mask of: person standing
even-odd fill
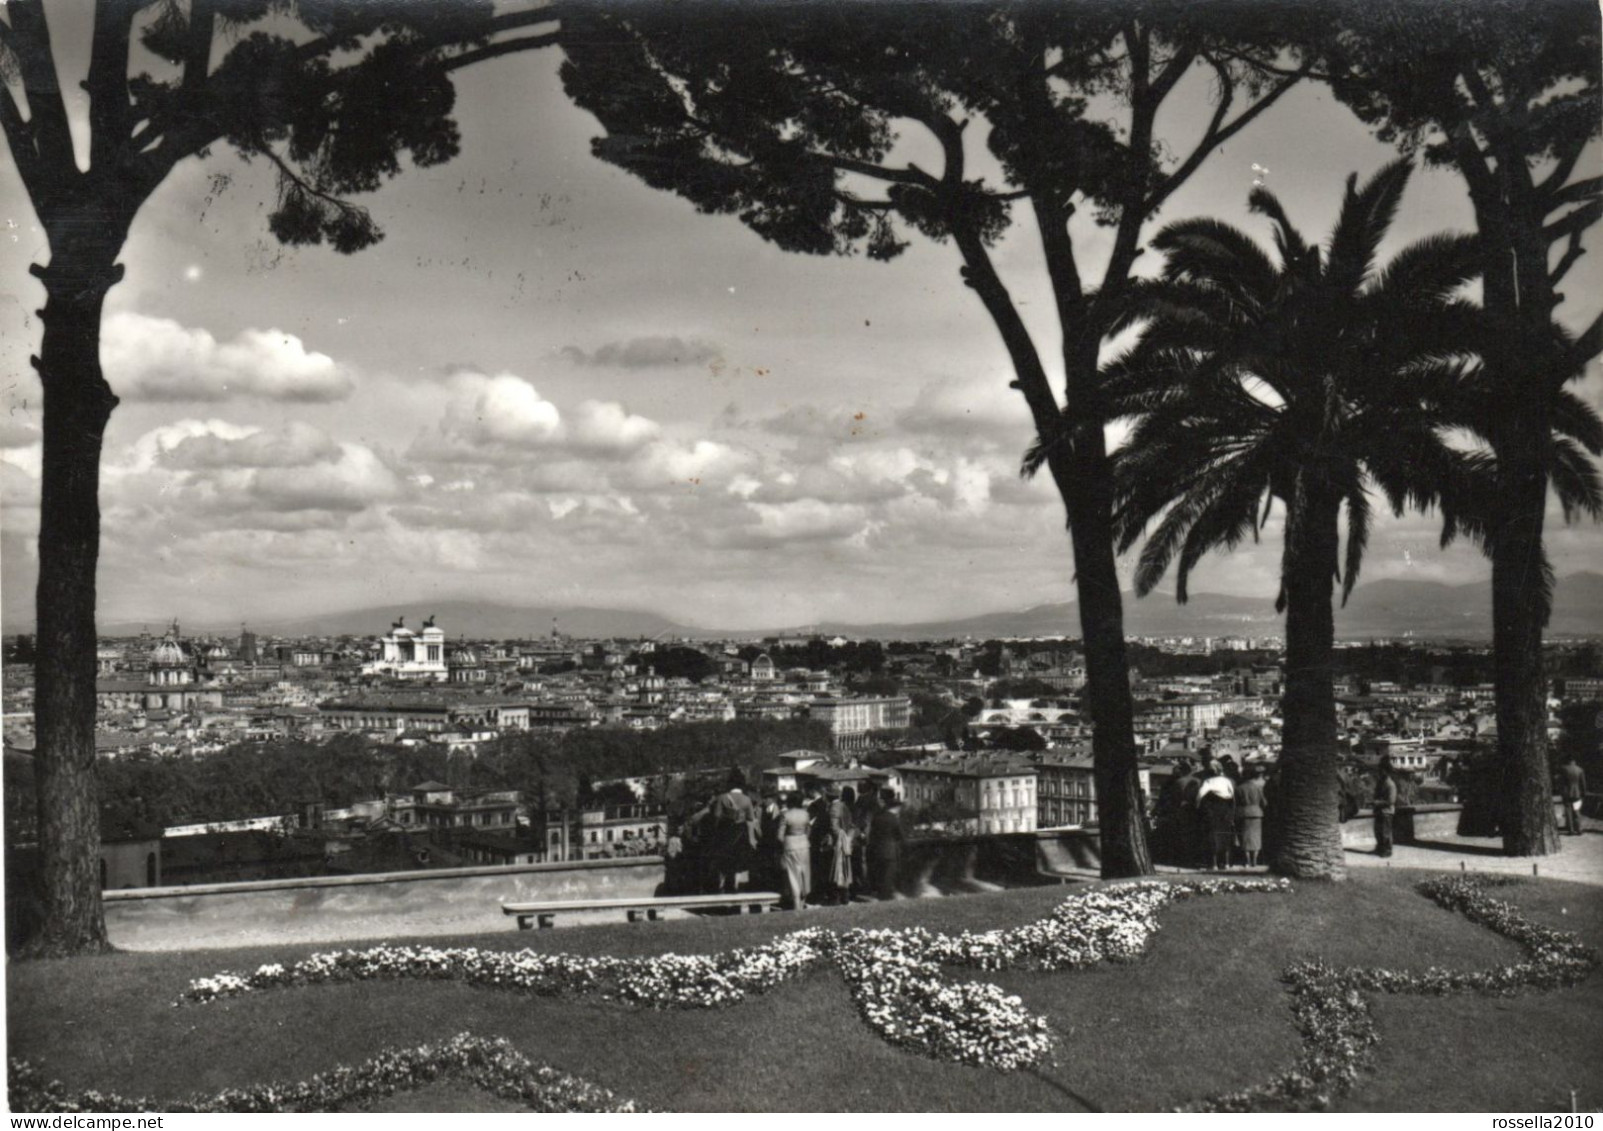
[[[1567,754],[1560,769],[1560,791],[1565,810],[1565,832],[1570,835],[1582,835],[1581,817],[1581,810],[1586,792],[1586,777],[1583,769],[1577,762],[1574,754]]]
[[[715,893],[734,894],[738,891],[739,875],[750,870],[757,815],[753,801],[744,791],[745,779],[741,769],[735,768],[730,771],[726,790],[715,799],[712,806],[712,818],[716,867]]]
[[[829,792],[830,802],[827,810],[828,838],[826,846],[828,865],[827,883],[821,883],[828,903],[843,904],[849,902],[849,893],[852,880],[852,852],[855,828],[851,802],[855,799],[855,792],[848,787],[843,792],[839,787],[831,786]]]
[[[900,816],[901,803],[893,790],[887,787],[881,791],[882,805],[873,815],[868,836],[868,852],[875,893],[878,899],[888,901],[896,898],[901,856],[905,838]]]
[[[1235,837],[1235,787],[1218,761],[1210,761],[1208,768],[1208,775],[1198,788],[1197,804],[1205,823],[1211,857],[1211,865],[1214,870],[1227,870]]]
[[[1190,815],[1185,810],[1184,794],[1192,776],[1192,765],[1189,759],[1182,756],[1174,763],[1172,771],[1158,792],[1155,816],[1155,850],[1161,861],[1168,863],[1188,863],[1185,844],[1185,831],[1189,826]]]
[[[783,847],[780,829],[781,818],[785,808],[778,795],[773,793],[763,793],[759,814],[759,838],[752,878],[754,886],[765,891],[782,891],[783,877],[782,855]]]
[[[800,911],[805,909],[811,886],[811,843],[809,832],[812,821],[800,793],[793,792],[787,798],[786,807],[780,815],[777,828],[781,849],[781,868],[783,876],[783,891],[791,910]]]
[[[1249,763],[1245,770],[1245,780],[1236,787],[1235,806],[1239,840],[1244,854],[1246,867],[1253,868],[1258,867],[1258,858],[1262,848],[1263,829],[1266,800],[1265,788],[1262,779],[1262,768],[1256,763]]]
[[[830,864],[829,835],[829,801],[822,786],[811,782],[804,789],[804,804],[810,819],[809,832],[811,840],[810,875],[812,879],[809,898],[816,902],[821,899],[823,887],[827,879]]]
[[[867,850],[868,841],[874,815],[881,806],[880,789],[866,781],[853,808],[853,818],[855,829],[853,852],[853,878],[852,893],[853,897],[866,895],[872,888]]]
[[[1393,823],[1398,790],[1391,759],[1384,755],[1378,764],[1374,796],[1374,825],[1377,856],[1391,857],[1393,853]]]
[[[1200,803],[1200,790],[1203,782],[1208,776],[1206,761],[1182,781],[1183,821],[1181,831],[1184,863],[1189,866],[1201,867],[1207,858],[1208,847],[1207,830]]]

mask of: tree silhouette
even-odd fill
[[[106,945],[97,880],[98,818],[94,773],[95,575],[99,546],[99,464],[104,428],[118,400],[100,370],[99,335],[104,298],[124,273],[117,259],[138,211],[178,165],[222,143],[275,168],[279,192],[267,224],[288,244],[327,244],[346,254],[373,244],[383,234],[367,211],[345,196],[371,190],[399,172],[403,152],[417,165],[439,164],[459,150],[450,72],[476,62],[555,42],[554,32],[527,31],[553,20],[555,7],[496,15],[487,0],[429,4],[397,0],[188,0],[99,0],[94,9],[88,72],[88,166],[78,168],[49,23],[41,0],[12,0],[0,9],[0,126],[49,244],[49,264],[31,268],[45,289],[40,350],[32,360],[43,387],[43,443],[37,603],[36,713],[42,882],[47,904],[43,930],[30,949],[61,954]]]
[[[1376,488],[1395,511],[1442,506],[1447,536],[1485,525],[1484,459],[1446,441],[1447,430],[1477,424],[1481,312],[1455,294],[1479,271],[1478,239],[1436,235],[1403,248],[1383,269],[1375,261],[1411,173],[1407,161],[1395,161],[1360,187],[1350,178],[1337,225],[1323,251],[1293,228],[1275,196],[1259,188],[1250,206],[1273,220],[1278,263],[1239,230],[1209,219],[1182,220],[1163,229],[1151,243],[1167,257],[1162,281],[1145,288],[1144,310],[1152,319],[1140,343],[1110,369],[1114,396],[1141,416],[1115,463],[1121,550],[1138,542],[1148,523],[1162,514],[1140,557],[1136,591],[1147,594],[1174,564],[1180,601],[1187,599],[1187,576],[1204,554],[1257,536],[1277,499],[1286,510],[1279,604],[1286,612],[1286,656],[1276,869],[1298,877],[1333,877],[1345,872],[1337,818],[1337,726],[1334,691],[1334,584],[1340,580],[1344,602],[1357,580],[1372,523],[1370,495]],[[1578,484],[1565,505],[1598,506],[1597,484]],[[1576,401],[1582,432],[1597,432],[1597,417]],[[1340,520],[1345,510],[1347,534],[1342,554]]]
[[[1564,297],[1558,287],[1584,251],[1582,239],[1603,214],[1603,182],[1581,159],[1602,128],[1599,9],[1587,0],[1489,0],[1465,6],[1345,4],[1327,11],[1324,32],[1306,45],[1306,57],[1337,95],[1384,139],[1423,153],[1427,161],[1456,168],[1466,182],[1482,241],[1483,304],[1489,328],[1486,365],[1498,398],[1489,442],[1496,458],[1495,498],[1485,539],[1492,559],[1493,621],[1499,752],[1504,770],[1501,823],[1506,853],[1532,855],[1558,852],[1546,751],[1546,690],[1541,641],[1551,608],[1552,578],[1542,538],[1549,483],[1560,473],[1552,440],[1553,396],[1603,349],[1603,316],[1596,317],[1575,337],[1553,334],[1553,313]]]
[[[1121,601],[1113,547],[1099,348],[1123,306],[1145,222],[1221,143],[1240,132],[1288,89],[1295,75],[1262,80],[1233,57],[1254,51],[1276,58],[1251,14],[1139,1],[1119,4],[763,5],[718,8],[637,6],[588,11],[565,22],[563,83],[607,131],[593,143],[595,154],[709,213],[733,214],[763,238],[790,252],[893,258],[915,233],[957,247],[963,281],[976,292],[1000,334],[1067,516],[1086,652],[1104,876],[1150,872],[1137,770]],[[1032,214],[1053,295],[1065,382],[1061,398],[1049,374],[1056,363],[1033,337],[990,254],[1020,207]],[[1159,112],[1194,71],[1213,81],[1210,119],[1186,145],[1157,136]],[[1070,220],[1082,209],[1107,231],[1111,248],[1099,279],[1089,272]],[[934,171],[905,158],[904,143],[936,154]]]

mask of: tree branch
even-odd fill
[[[0,83],[0,127],[3,131],[29,198],[37,201],[38,190],[42,187],[37,180],[39,165],[30,123],[22,117],[21,112],[9,88]]]
[[[890,168],[855,159],[819,153],[809,153],[813,158],[831,166],[839,171],[859,174],[878,180],[909,185],[934,190],[940,188],[940,182],[914,165],[901,169]]]
[[[541,35],[519,37],[505,40],[453,56],[443,61],[442,70],[449,72],[480,62],[526,50],[532,50],[554,45],[560,42],[562,33],[558,31]]]
[[[494,17],[477,30],[474,39],[487,39],[501,33],[561,19],[571,7],[554,2],[546,7]],[[307,42],[296,49],[294,56],[295,62],[305,62],[331,54],[346,47],[361,36],[362,32],[348,31],[340,34],[321,37]],[[431,39],[425,39],[420,46],[425,50],[448,46],[463,39],[458,36],[438,36]]]
[[[1565,237],[1581,233],[1603,216],[1603,199],[1593,199],[1580,207],[1573,209],[1558,220],[1542,229],[1542,235],[1549,245]]]
[[[1573,375],[1603,351],[1603,314],[1599,314],[1586,329],[1573,342],[1569,351],[1572,361],[1572,365],[1568,372]]]
[[[131,127],[128,74],[131,27],[136,11],[135,4],[100,2],[95,5],[93,33],[88,74],[82,86],[90,98],[90,172],[103,173],[116,165],[125,152]]]
[[[1243,63],[1261,72],[1282,77],[1308,78],[1317,81],[1330,82],[1353,77],[1349,75],[1337,75],[1313,69],[1312,65],[1306,62],[1294,69],[1278,66],[1255,56],[1227,48],[1209,48],[1209,55],[1216,54],[1222,58]]]
[[[1537,187],[1538,194],[1557,197],[1562,191],[1589,139],[1583,133],[1568,137],[1569,145],[1559,156],[1552,172]]]
[[[1209,154],[1236,135],[1277,101],[1296,84],[1311,73],[1307,68],[1291,74],[1227,125],[1221,125],[1233,98],[1233,84],[1224,70],[1214,64],[1224,86],[1219,106],[1204,135],[1192,152],[1173,173],[1164,178],[1147,202],[1144,214],[1149,214],[1183,184],[1196,170]]]
[[[5,8],[11,17],[11,49],[18,63],[29,108],[31,131],[41,163],[52,167],[50,178],[60,177],[59,185],[47,186],[52,192],[65,190],[69,179],[78,175],[66,110],[54,66],[48,26],[39,0],[11,0]]]
[[[1195,52],[1182,50],[1176,53],[1162,69],[1157,77],[1151,82],[1148,93],[1156,102],[1161,103],[1190,68],[1197,56]]]
[[[216,19],[214,0],[191,0],[188,32],[182,78],[182,87],[186,92],[195,93],[204,87],[210,71],[210,59]]]
[[[1596,197],[1603,193],[1603,177],[1591,177],[1562,187],[1548,195],[1544,212],[1549,213],[1567,205],[1579,203]]]
[[[978,234],[964,225],[954,228],[954,237],[964,261],[962,275],[965,283],[977,293],[1000,332],[1013,364],[1016,380],[1011,384],[1024,395],[1041,441],[1049,443],[1059,435],[1063,424],[1063,415],[1053,394],[1038,352],[1030,335]]]
[[[341,199],[327,192],[318,189],[306,180],[287,162],[268,146],[251,151],[266,157],[278,170],[287,179],[302,191],[322,201],[343,213],[365,213],[365,209]]]
[[[1572,231],[1570,235],[1568,247],[1562,257],[1549,274],[1548,279],[1550,286],[1556,286],[1585,252],[1581,244],[1582,231]]]

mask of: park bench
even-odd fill
[[[656,920],[661,912],[667,910],[697,910],[723,908],[733,908],[737,914],[749,911],[754,914],[779,909],[781,897],[778,893],[757,891],[727,895],[716,894],[663,897],[620,898],[502,903],[503,914],[517,917],[519,929],[529,929],[536,921],[541,929],[552,927],[557,914],[611,910],[625,910],[629,921]]]

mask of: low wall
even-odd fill
[[[665,875],[660,857],[452,869],[114,891],[104,894],[107,929],[113,946],[131,950],[196,949],[293,943],[318,943],[502,931],[513,925],[498,907],[502,901],[576,899],[649,896],[656,892]]]
[[[1394,843],[1403,844],[1445,840],[1455,836],[1463,806],[1459,802],[1397,807],[1393,824]],[[1372,810],[1364,810],[1341,825],[1343,848],[1373,849],[1375,842]],[[1555,820],[1561,831],[1564,826],[1564,805],[1555,801]],[[1498,838],[1483,838],[1493,843]]]
[[[1101,868],[1098,831],[1093,829],[1058,829],[1024,833],[911,840],[904,854],[898,886],[904,895],[929,896],[1001,889],[1054,882]]]

